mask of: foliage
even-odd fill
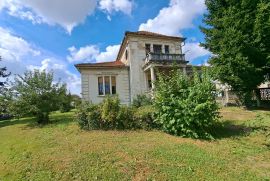
[[[101,117],[99,107],[98,105],[95,105],[91,103],[85,102],[83,102],[78,108],[75,115],[76,119],[77,120],[79,125],[81,129],[92,130],[94,130],[100,128],[100,123]]]
[[[206,37],[206,42],[202,45],[216,55],[211,58],[210,63],[215,71],[218,79],[221,81],[230,85],[234,91],[236,91],[239,97],[246,106],[249,106],[249,103],[252,96],[252,91],[256,89],[261,83],[265,81],[265,77],[270,71],[270,2],[267,0],[239,0],[235,1],[213,0],[206,0],[206,4],[208,11],[204,18],[206,26],[201,28]]]
[[[62,99],[61,102],[60,108],[60,112],[68,112],[73,108],[74,108],[72,105],[73,98],[71,94],[69,92],[68,94],[64,93],[61,98]]]
[[[16,96],[11,107],[13,112],[17,115],[21,116],[26,115],[34,115],[37,119],[38,123],[48,123],[49,119],[49,114],[50,112],[58,110],[60,107],[63,95],[66,93],[66,85],[58,83],[53,83],[53,73],[47,73],[44,71],[41,72],[37,70],[33,71],[29,71],[25,72],[23,76],[18,75],[15,79],[14,86],[13,88],[16,92]]]
[[[103,127],[108,128],[116,128],[118,125],[118,119],[117,121],[118,114],[120,110],[120,101],[118,97],[107,96],[100,105],[101,119],[101,120]]]
[[[8,83],[7,77],[9,77],[11,73],[9,72],[8,74],[6,67],[0,67],[0,115],[9,113],[8,112],[8,106],[9,102],[11,99],[11,95],[10,88],[7,87],[7,81]],[[0,62],[2,59],[0,55],[0,57]]]
[[[212,138],[209,132],[209,128],[214,124],[218,117],[218,106],[215,100],[215,88],[211,81],[211,77],[209,71],[204,69],[201,76],[194,70],[194,76],[190,80],[187,76],[176,70],[173,70],[169,76],[160,74],[156,83],[156,89],[154,95],[154,104],[157,110],[157,116],[156,121],[161,125],[163,130],[171,134],[178,135],[186,137],[199,138]]]
[[[134,114],[134,118],[139,126],[137,126],[143,129],[147,129],[146,130],[154,128],[158,128],[158,123],[157,125],[154,121],[154,119],[156,112],[154,106],[149,105],[145,106],[144,106],[137,108]]]
[[[118,97],[111,97],[107,96],[101,103],[96,105],[91,103],[85,102],[78,108],[76,115],[76,119],[80,127],[80,128],[89,130],[98,129],[105,129],[103,130],[112,129],[148,129],[152,128],[155,124],[153,123],[153,119],[154,109],[150,106],[146,106],[138,108],[130,107],[131,106],[120,105],[120,101]]]
[[[6,67],[0,67],[0,78],[7,78],[9,76],[10,76],[11,73],[9,72],[8,74],[7,69]],[[5,85],[7,81],[6,79],[3,80],[5,81],[1,80],[0,83],[0,94],[1,94]],[[2,61],[2,57],[0,55],[0,61]]]
[[[151,105],[153,104],[152,99],[148,96],[144,94],[140,94],[142,95],[137,95],[137,97],[133,100],[132,105],[137,108],[144,106]]]

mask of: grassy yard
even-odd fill
[[[84,131],[80,130],[73,120],[73,113],[56,113],[50,116],[54,123],[41,127],[37,126],[32,118],[7,121],[0,121],[0,180],[114,180],[270,180],[270,138],[266,136],[270,131],[270,111],[246,111],[239,108],[226,108],[221,110],[222,120],[222,125],[216,127],[215,130],[217,139],[215,141],[195,140],[172,136],[159,131]]]

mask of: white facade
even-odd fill
[[[149,91],[149,76],[152,82],[155,80],[155,67],[161,68],[171,66],[171,65],[161,63],[158,64],[154,61],[148,64],[145,63],[146,55],[146,44],[150,44],[150,52],[154,52],[154,45],[161,45],[161,50],[160,54],[169,55],[182,55],[182,49],[183,39],[179,37],[173,37],[146,32],[141,33],[126,33],[124,38],[116,61],[107,63],[98,64],[78,64],[76,66],[81,73],[82,89],[82,99],[96,103],[102,102],[104,95],[99,95],[99,86],[102,87],[98,82],[98,77],[107,75],[116,77],[116,93],[119,97],[122,104],[130,104],[137,95],[143,94]],[[186,62],[182,61],[180,65],[185,71]],[[168,52],[165,53],[165,44]],[[166,60],[162,60],[162,62],[166,62]],[[107,87],[109,86],[105,83]]]

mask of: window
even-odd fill
[[[150,46],[150,44],[145,44],[145,49],[146,55],[151,51]]]
[[[162,53],[162,46],[160,45],[153,45],[153,49],[154,53]]]
[[[116,94],[116,77],[114,76],[99,76],[98,79],[98,95],[111,95]]]
[[[165,45],[165,54],[169,54],[169,45]]]
[[[125,53],[125,58],[127,61],[128,57],[128,50],[126,50]]]

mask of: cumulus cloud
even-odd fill
[[[104,11],[110,14],[112,14],[114,12],[123,12],[125,14],[129,15],[131,14],[133,5],[131,1],[127,0],[100,0],[99,3],[99,8]]]
[[[106,47],[106,51],[102,52],[99,53],[96,57],[96,61],[98,62],[102,62],[115,61],[117,54],[120,48],[120,45],[114,45]]]
[[[101,52],[97,46],[95,45],[88,45],[84,47],[81,47],[78,49],[73,46],[69,48],[68,49],[70,53],[70,54],[67,58],[69,62],[104,62],[113,61],[115,60],[120,47],[120,45],[112,45],[108,46],[104,52]]]
[[[186,56],[186,60],[190,61],[192,64],[192,60],[193,61],[197,58],[205,56],[209,56],[211,55],[209,51],[200,46],[200,44],[195,42],[191,42],[193,43],[186,43],[184,47],[183,48],[183,52],[184,52]]]
[[[82,47],[78,49],[77,49],[73,46],[69,48],[68,49],[69,53],[70,51],[70,56],[67,56],[67,60],[68,58],[69,62],[84,61],[90,62],[94,60],[98,54],[99,52],[99,50],[97,46],[93,45],[87,45],[89,46]]]
[[[34,23],[46,23],[52,25],[58,24],[66,29],[68,33],[71,33],[72,29],[79,24],[84,22],[85,18],[89,15],[93,13],[97,3],[96,0],[49,0],[44,1],[30,0],[1,0],[0,6],[0,10],[6,7],[8,13],[12,16],[18,17],[18,18],[30,20]]]
[[[9,30],[0,27],[0,54],[3,60],[0,63],[0,67],[6,66],[10,73],[11,71],[13,78],[15,74],[22,74],[28,69],[32,70],[35,69],[50,71],[51,69],[55,75],[55,80],[61,79],[64,82],[66,82],[68,87],[72,93],[80,94],[80,79],[78,75],[71,72],[66,61],[55,58],[47,55],[41,50],[33,45],[22,38],[15,35]]]
[[[139,30],[151,31],[154,32],[166,34],[171,35],[179,35],[181,30],[193,27],[193,21],[197,16],[201,15],[205,12],[206,8],[204,1],[205,0],[171,0],[169,6],[164,8],[159,11],[159,13],[156,17],[152,19],[148,19],[146,23],[144,23],[139,26]]]
[[[60,79],[63,82],[67,83],[67,89],[71,91],[74,94],[80,95],[81,80],[80,79],[78,75],[71,73],[68,69],[67,64],[65,64],[62,62],[56,59],[52,58],[47,58],[42,61],[40,66],[34,66],[32,65],[28,66],[28,69],[31,70],[37,70],[49,72],[52,71],[54,74],[55,79],[58,80]]]

